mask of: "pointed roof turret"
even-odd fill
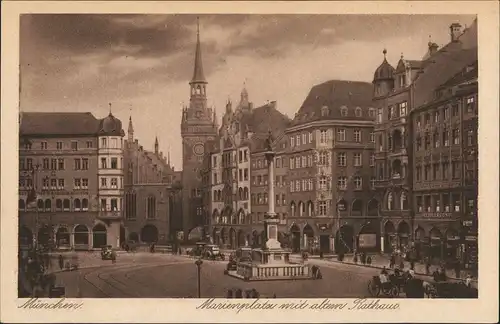
[[[128,133],[133,135],[134,131],[132,120],[131,115],[129,118],[128,131]]]
[[[200,41],[199,22],[199,17],[197,17],[197,39],[195,56],[194,69],[193,77],[190,83],[192,84],[195,83],[207,83],[206,79],[205,78],[203,70],[202,57]]]
[[[159,144],[157,136],[155,138],[155,142],[154,146],[155,152],[157,155],[159,152]]]

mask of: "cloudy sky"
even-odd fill
[[[21,111],[89,111],[99,118],[106,116],[112,102],[112,112],[126,124],[132,114],[136,136],[146,149],[152,149],[155,136],[159,138],[161,151],[170,151],[175,169],[181,169],[182,163],[180,135],[181,106],[189,101],[189,80],[192,76],[196,35],[196,15],[46,15],[39,14],[21,16],[20,58],[21,62]],[[382,50],[387,47],[389,60],[394,66],[402,54],[409,59],[419,59],[426,53],[429,36],[441,46],[449,42],[449,25],[454,22],[470,26],[474,16],[428,15],[199,15],[204,71],[209,83],[207,89],[209,104],[216,107],[220,119],[228,97],[236,103],[244,83],[255,106],[274,100],[278,101],[278,109],[292,118],[313,85],[332,79],[364,81],[371,82],[374,71],[383,59]]]

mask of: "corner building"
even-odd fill
[[[376,238],[379,234],[378,215],[378,201],[372,192],[374,183],[373,172],[374,163],[373,148],[374,144],[373,123],[375,116],[375,110],[372,106],[372,85],[368,83],[332,80],[313,87],[286,132],[289,143],[287,150],[289,191],[288,196],[289,211],[287,222],[290,235],[290,243],[293,250],[308,250],[312,252],[351,252],[356,249],[377,250]]]
[[[40,113],[26,112],[20,114],[19,153],[19,245],[30,245],[36,238],[41,245],[51,244],[58,249],[67,249],[84,250],[99,249],[104,245],[119,246],[123,182],[122,164],[123,158],[123,133],[121,122],[110,113],[106,118],[97,119],[90,113]],[[26,198],[33,189],[36,194],[35,203],[29,203]]]
[[[427,52],[421,60],[406,60],[402,57],[395,70],[385,59],[374,73],[374,105],[377,109],[376,130],[376,188],[383,202],[381,210],[382,252],[390,252],[395,249],[412,250],[418,260],[427,255],[434,260],[451,261],[457,258],[466,263],[467,245],[472,246],[469,250],[474,251],[474,235],[477,231],[477,184],[472,179],[477,173],[477,21],[464,31],[459,24],[451,24],[450,29],[450,42],[441,49],[435,43],[429,42]],[[471,245],[464,240],[466,236],[470,237]],[[470,224],[465,230],[463,224]]]
[[[214,243],[227,247],[234,248],[247,245],[258,246],[263,243],[263,229],[262,222],[267,211],[267,170],[265,166],[263,153],[265,149],[265,144],[270,131],[276,143],[289,123],[289,119],[278,111],[274,102],[253,109],[253,104],[248,101],[248,91],[244,88],[241,93],[241,98],[234,112],[232,106],[232,102],[228,101],[217,141],[213,143],[207,159],[206,173],[209,184],[206,189],[210,196],[210,235]],[[284,218],[284,213],[279,216]]]

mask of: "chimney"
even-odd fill
[[[455,42],[458,41],[458,37],[461,35],[462,31],[462,26],[458,23],[454,23],[450,25],[450,30],[451,42]]]
[[[429,55],[431,56],[436,53],[439,47],[436,43],[430,42],[428,43]]]

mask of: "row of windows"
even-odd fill
[[[123,189],[123,178],[111,177],[112,178],[106,177],[100,177],[100,188]],[[75,183],[75,188],[76,186],[76,181]],[[77,180],[79,179],[74,179]]]
[[[450,119],[450,107],[446,106],[446,107],[439,108],[432,112],[428,111],[419,115],[415,119],[415,126],[420,129],[423,126],[431,125],[432,123],[437,124]],[[465,98],[465,109],[466,113],[470,114],[474,114],[476,110],[476,106],[475,97],[471,97]],[[456,117],[460,116],[460,107],[458,103],[451,104],[451,111],[452,117]]]
[[[56,199],[54,208],[51,199],[37,199],[36,209],[41,212],[66,211],[88,211],[89,207],[89,203],[88,199],[84,198],[80,200],[78,198],[73,200],[73,205],[71,209],[71,203],[70,199]],[[19,199],[19,211],[25,211],[28,207],[24,199]]]
[[[293,147],[312,143],[313,141],[313,133],[311,132],[307,132],[305,133],[299,134],[295,136],[291,136],[290,139],[290,146]]]
[[[319,153],[319,161],[315,161],[312,155],[303,156],[299,157],[290,157],[290,169],[309,167],[311,167],[316,164],[318,165],[329,166],[331,159],[331,153],[324,151]],[[337,165],[343,167],[347,166],[347,152],[337,152]],[[363,165],[362,153],[353,153],[352,156],[353,165],[359,167]],[[375,162],[375,154],[370,152],[370,166],[374,166]]]
[[[416,181],[442,180],[448,180],[450,175],[449,174],[449,162],[444,162],[442,163],[435,163],[431,165],[427,165],[423,166],[418,165],[416,168]],[[462,165],[460,161],[454,161],[450,163],[452,166],[451,171],[451,175],[452,179],[459,179],[461,176],[461,171]]]
[[[406,116],[408,112],[408,108],[407,103],[405,100],[404,102],[398,103],[399,104],[389,106],[387,110],[387,117],[388,119],[392,119]],[[384,110],[383,108],[379,108],[377,112],[377,123],[382,123],[384,119]]]
[[[460,194],[437,194],[433,195],[416,196],[416,206],[418,212],[449,212],[453,211],[456,212],[460,212],[461,201]]]
[[[120,166],[118,163],[118,158],[114,157],[109,158],[103,157],[99,160],[101,161],[100,168],[103,169],[121,169],[123,165],[123,158],[120,158]],[[109,160],[109,165],[108,163]]]
[[[346,129],[337,129],[336,134],[336,141],[340,142],[353,141],[351,142],[362,143],[363,141],[363,134],[362,130],[358,129],[356,129],[352,130],[352,139],[350,138],[348,139],[346,135],[347,134]],[[329,131],[325,130],[321,130],[320,133],[320,142],[321,144],[325,144],[329,142],[329,140],[331,140],[330,136],[331,136]],[[374,132],[370,132],[369,142],[374,144],[375,140],[375,134]]]
[[[324,116],[328,116],[330,113],[330,108],[327,106],[323,106],[321,109],[321,115]],[[341,106],[343,107],[340,107],[341,116],[344,117],[348,116],[348,108],[345,106]],[[362,117],[362,110],[360,107],[356,107],[355,110],[355,116],[358,117]],[[374,117],[374,113],[375,113],[373,108],[369,108],[369,117]]]
[[[239,163],[248,162],[249,157],[249,153],[248,149],[242,149],[238,150],[238,159]],[[224,153],[222,156],[223,164],[227,165],[231,163],[232,159],[232,157],[231,153]],[[217,162],[218,160],[216,155],[215,155],[213,156],[212,157],[212,168],[213,168],[217,167],[218,163]]]
[[[40,150],[46,150],[50,149],[52,150],[54,149],[47,141],[44,141],[40,142]],[[55,149],[58,150],[62,150],[66,149],[64,144],[66,143],[62,142],[63,141],[58,141],[54,144],[56,144]],[[71,141],[70,144],[70,149],[73,150],[78,150],[78,142],[76,141]],[[25,150],[31,150],[33,145],[31,144],[33,143],[25,143],[24,146],[23,146]],[[93,142],[91,141],[86,141],[86,148],[88,149],[93,147]]]
[[[109,142],[108,139],[109,138],[103,137],[100,142],[100,148],[122,148],[123,146],[123,138],[120,138],[120,141],[118,141],[118,138],[110,138]]]
[[[252,179],[252,185],[257,185],[255,186],[262,185],[260,186],[269,184],[268,183],[268,175],[261,175],[257,176],[253,176]],[[287,178],[286,176],[276,176],[274,184],[275,184],[275,187],[282,187],[286,184]]]
[[[347,190],[348,184],[352,183],[355,190],[359,190],[363,189],[363,177],[359,176],[348,177],[344,176],[338,176],[337,179],[337,189],[342,190]],[[290,181],[290,192],[295,192],[314,191],[314,179],[303,179],[301,180]],[[321,177],[317,182],[316,186],[318,190],[331,190],[331,181],[325,177]],[[375,177],[370,177],[370,187],[374,189],[376,180]]]

